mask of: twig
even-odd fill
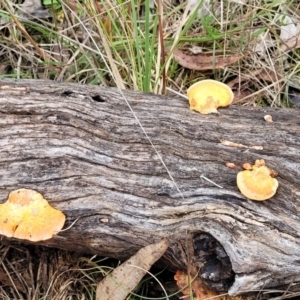
[[[157,3],[157,7],[159,26],[159,39],[161,50],[161,65],[163,66],[162,77],[162,86],[163,84],[162,90],[162,94],[166,95],[166,75],[165,56],[164,40],[163,33],[163,9],[162,0],[158,0]]]
[[[21,23],[19,21],[17,18],[11,11],[7,4],[5,2],[3,3],[5,7],[10,14],[13,20],[17,27],[22,33],[26,38],[33,46],[44,61],[49,61],[50,59],[38,45],[32,38],[28,33]]]
[[[206,177],[202,175],[201,174],[200,178],[205,179],[207,181],[220,188],[224,188]]]

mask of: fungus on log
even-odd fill
[[[154,146],[149,143],[148,139],[117,89],[37,80],[0,80],[0,203],[4,202],[12,190],[23,188],[38,190],[56,208],[62,211],[67,217],[65,227],[69,226],[75,219],[80,218],[71,228],[40,244],[74,250],[95,253],[121,259],[128,258],[142,247],[168,237],[171,244],[164,257],[171,268],[188,269],[198,273],[207,286],[215,290],[229,290],[230,294],[287,284],[300,281],[300,132],[299,111],[290,109],[232,107],[228,109],[220,109],[220,115],[201,115],[190,110],[186,100],[128,91],[122,91]],[[256,159],[264,159],[269,167],[279,172],[279,187],[275,195],[268,201],[250,201],[240,193],[236,184],[237,169],[227,168],[226,163],[240,165],[245,162],[254,163]],[[273,122],[266,122],[263,117],[267,113],[273,117]],[[169,170],[169,175],[163,164],[161,158]],[[204,178],[209,179],[220,186],[215,185]],[[225,140],[233,143],[221,144]]]
[[[11,192],[7,201],[0,205],[0,234],[9,237],[13,237],[19,239],[24,239],[35,242],[52,238],[55,235],[59,233],[63,226],[65,221],[65,216],[59,211],[51,207],[41,194],[33,190],[25,189],[20,189]]]

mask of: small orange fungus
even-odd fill
[[[180,288],[183,295],[188,296],[187,299],[190,299],[191,297],[196,300],[201,300],[210,299],[219,300],[221,299],[216,292],[213,291],[204,286],[200,280],[200,279],[196,278],[192,278],[182,271],[178,270],[174,276],[174,278],[178,287]],[[195,295],[191,295],[191,291],[193,294]]]
[[[41,194],[33,190],[27,189],[20,189],[11,192],[7,201],[0,205],[0,234],[8,237],[12,237],[20,239],[24,239],[32,241],[38,241],[50,239],[61,230],[65,222],[65,215],[60,211],[55,209],[49,205],[47,200],[45,200]]]
[[[200,112],[202,114],[218,113],[217,108],[220,107],[224,107],[229,105],[232,103],[234,96],[232,91],[229,86],[225,84],[218,81],[212,80],[203,80],[194,84],[187,90],[187,94],[189,101],[190,109]]]
[[[255,165],[253,166],[247,163],[242,166],[247,169],[246,170],[239,172],[237,176],[237,183],[238,187],[243,195],[251,200],[255,200],[259,201],[266,200],[272,197],[276,193],[278,186],[278,181],[271,176],[274,175],[274,171],[270,169],[265,165],[265,161],[261,159],[255,161]]]

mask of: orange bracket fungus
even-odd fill
[[[265,161],[261,159],[262,160],[256,160],[254,166],[248,163],[244,164],[243,166],[246,170],[239,172],[237,176],[237,183],[238,187],[243,195],[251,200],[255,200],[259,201],[266,200],[272,197],[276,193],[278,186],[278,181],[271,176],[277,176],[278,173],[270,169],[265,165]]]
[[[220,107],[224,107],[229,105],[232,103],[234,96],[232,91],[229,86],[223,83],[213,80],[203,80],[194,84],[187,90],[187,94],[189,101],[190,109],[200,112],[202,114],[218,113],[217,108]]]
[[[45,200],[41,194],[33,190],[27,189],[20,189],[11,192],[7,201],[0,205],[0,234],[8,237],[12,237],[20,239],[24,239],[36,242],[37,241],[46,240],[51,238],[61,230],[65,222],[65,215],[60,211],[55,209],[49,205],[47,200]]]

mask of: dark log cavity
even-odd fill
[[[217,291],[225,291],[229,289],[232,284],[234,280],[234,271],[233,273],[230,260],[222,245],[213,237],[209,234],[205,233],[196,234],[193,238],[194,250],[194,262],[195,266],[199,269],[199,276],[205,284]]]
[[[56,82],[25,80],[0,80],[0,202],[6,201],[10,191],[20,188],[30,188],[39,191],[55,207],[63,211],[67,217],[66,227],[79,218],[72,228],[40,244],[124,259],[129,257],[142,247],[166,237],[170,238],[170,246],[164,257],[171,268],[188,269],[201,277],[205,284],[216,290],[229,290],[230,294],[287,284],[300,281],[300,125],[299,110],[288,109],[231,107],[227,109],[220,109],[219,115],[202,115],[189,110],[187,100],[174,97],[166,97],[127,91],[122,91],[135,114],[131,112],[122,95],[117,89]],[[255,159],[265,159],[268,166],[278,172],[279,190],[271,200],[259,202],[250,201],[240,194],[236,185],[237,170],[226,168],[226,161],[240,165],[246,162],[254,163]],[[249,146],[244,148],[230,147],[220,144],[221,139]],[[265,113],[272,115],[274,122],[269,123],[264,120]],[[140,120],[145,132],[140,127],[135,116]],[[263,146],[261,151],[251,146]],[[149,144],[145,131],[153,144]],[[161,160],[168,168],[171,178]],[[217,186],[204,178],[216,182]]]

